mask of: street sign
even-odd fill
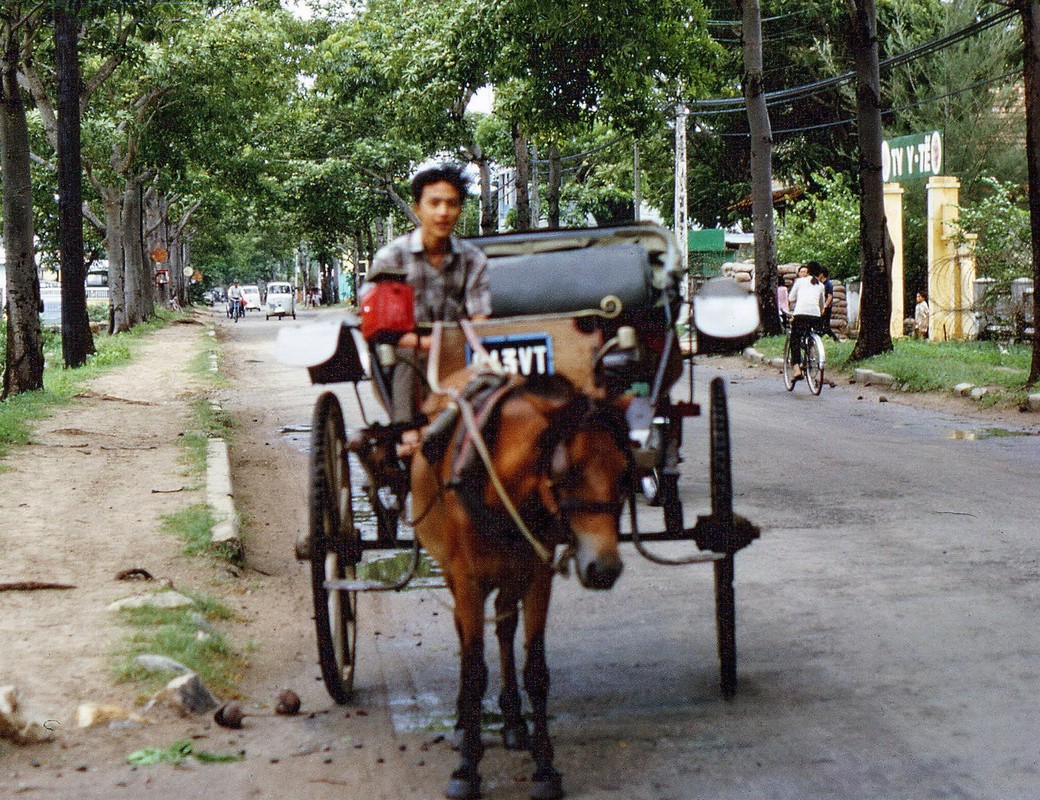
[[[929,178],[942,174],[943,147],[942,134],[939,130],[930,133],[914,134],[882,141],[882,176],[884,182],[894,182],[898,183]]]

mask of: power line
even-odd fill
[[[981,31],[999,24],[1018,13],[1015,9],[1009,8],[979,20],[972,24],[926,44],[913,48],[901,54],[884,59],[879,62],[879,67],[887,67],[908,62],[948,47]],[[856,77],[855,72],[849,72],[841,75],[823,79],[799,86],[765,93],[766,103],[770,105],[810,96],[848,82]],[[717,113],[736,113],[744,110],[744,98],[740,97],[685,101],[692,110],[707,110]]]
[[[889,116],[923,105],[941,100],[994,83],[998,82],[1019,74],[1019,70],[1011,70],[998,76],[981,80],[969,85],[941,94],[922,99],[900,106],[882,110],[882,116]],[[854,116],[835,121],[807,126],[777,130],[770,132],[775,136],[819,130],[855,123],[857,120]],[[749,132],[714,134],[722,138],[747,138],[751,136]]]

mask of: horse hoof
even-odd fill
[[[503,745],[507,750],[522,751],[530,750],[530,745],[529,732],[525,726],[503,728],[502,733]]]
[[[558,800],[564,797],[565,793],[562,784],[562,775],[554,771],[554,774],[542,777],[536,773],[532,781],[532,785],[530,796],[533,800]]]
[[[480,784],[482,780],[478,777],[474,779],[460,778],[453,777],[450,780],[444,796],[450,800],[475,800],[481,797]]]

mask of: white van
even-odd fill
[[[276,316],[280,319],[286,315],[291,315],[295,320],[295,295],[292,285],[287,282],[268,282],[267,287],[267,294],[265,307],[266,319],[270,319],[271,316]]]
[[[260,291],[258,285],[242,285],[242,296],[246,311],[252,310],[261,311],[262,305]]]

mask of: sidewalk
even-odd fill
[[[71,402],[37,425],[32,444],[12,451],[0,472],[0,551],[5,554],[0,582],[46,581],[73,585],[69,590],[0,592],[0,640],[3,644],[0,683],[16,685],[24,704],[58,721],[68,732],[75,707],[85,701],[132,704],[134,691],[131,686],[114,686],[107,670],[107,655],[125,632],[106,608],[110,602],[155,585],[116,579],[126,569],[144,569],[159,581],[169,581],[176,587],[190,587],[204,580],[205,565],[180,555],[181,543],[160,530],[161,517],[205,501],[204,480],[186,473],[180,439],[191,420],[191,401],[202,388],[202,379],[189,368],[205,328],[188,317],[188,324],[173,324],[140,341],[132,363],[108,371]]]

